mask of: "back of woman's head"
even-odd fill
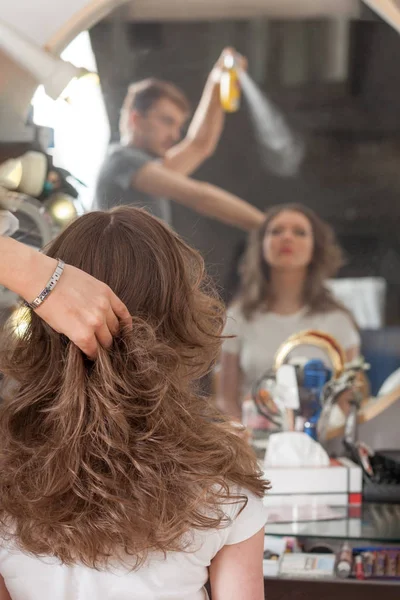
[[[264,221],[260,228],[250,235],[247,249],[240,266],[240,286],[238,296],[239,303],[246,318],[250,318],[258,310],[267,310],[270,299],[270,277],[271,269],[265,258],[263,244],[269,227],[273,220],[283,212],[297,212],[304,216],[310,222],[313,239],[313,249],[311,261],[307,268],[306,281],[304,287],[304,301],[311,312],[324,312],[337,309],[343,310],[343,306],[335,300],[326,286],[327,279],[335,275],[343,263],[343,257],[341,249],[337,242],[332,228],[315,214],[315,212],[303,205],[292,203],[293,204],[276,205],[268,210]]]
[[[20,546],[33,554],[55,555],[67,564],[78,560],[92,566],[106,563],[108,558],[130,553],[139,566],[149,551],[182,550],[183,534],[192,528],[220,526],[224,515],[218,505],[231,496],[230,484],[242,485],[261,495],[267,484],[261,480],[252,455],[227,424],[221,423],[208,401],[195,395],[193,382],[208,371],[218,352],[224,319],[222,307],[205,276],[202,258],[166,226],[140,209],[123,207],[111,211],[86,214],[67,228],[50,246],[46,253],[82,269],[108,284],[127,306],[133,317],[133,330],[124,329],[115,339],[110,351],[101,350],[95,362],[88,361],[73,344],[50,328],[33,312],[22,339],[10,331],[3,339],[0,370],[6,374],[5,399],[0,408],[1,453],[0,516],[4,535],[12,529]]]

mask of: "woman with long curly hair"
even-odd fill
[[[230,337],[224,341],[218,382],[218,404],[221,410],[237,420],[242,419],[242,403],[254,383],[273,366],[275,354],[281,344],[293,334],[308,329],[321,330],[335,337],[345,350],[348,360],[355,358],[359,351],[360,339],[354,320],[348,312],[334,297],[326,285],[327,279],[335,275],[342,264],[342,254],[331,228],[311,210],[297,203],[272,207],[267,213],[263,225],[250,236],[248,246],[240,268],[240,284],[239,291],[229,310],[224,334]]]
[[[0,600],[92,600],[132,598],[139,600],[199,600],[206,597],[204,586],[209,576],[214,600],[230,598],[260,600],[263,596],[262,560],[265,517],[262,498],[268,486],[251,451],[236,433],[237,429],[198,394],[195,384],[211,367],[219,351],[224,320],[224,309],[206,278],[202,258],[163,223],[142,210],[124,207],[84,215],[67,228],[50,246],[46,255],[61,259],[106,283],[122,300],[133,316],[133,323],[116,336],[110,350],[101,349],[93,362],[65,337],[54,331],[32,311],[28,327],[22,338],[10,331],[0,355],[0,370],[5,374],[4,400],[0,407],[0,538]]]

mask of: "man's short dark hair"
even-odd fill
[[[189,101],[183,92],[173,84],[168,82],[153,78],[150,78],[130,85],[127,92],[121,111],[120,124],[120,132],[122,136],[125,132],[130,112],[134,110],[140,113],[145,114],[159,99],[166,98],[172,102],[185,113],[189,114],[191,109]]]

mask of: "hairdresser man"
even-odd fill
[[[120,122],[120,143],[110,147],[108,154],[99,174],[95,200],[96,208],[105,210],[117,204],[132,204],[145,207],[154,215],[171,222],[171,208],[168,200],[174,200],[204,215],[247,230],[258,227],[263,221],[263,213],[238,197],[213,185],[192,179],[191,175],[205,160],[213,155],[221,135],[224,123],[224,115],[220,102],[219,84],[224,53],[235,51],[226,49],[209,75],[200,102],[189,126],[186,136],[181,141],[181,132],[190,114],[189,104],[183,92],[170,83],[154,79],[145,80],[131,85],[122,107]],[[242,69],[246,67],[246,60],[241,56]]]

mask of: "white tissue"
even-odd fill
[[[276,377],[277,391],[284,404],[285,407],[289,409],[296,410],[300,407],[300,402],[298,386],[295,367],[289,364],[284,364],[277,370]]]
[[[302,432],[292,432],[287,432],[277,433],[270,436],[264,462],[264,467],[324,467],[330,464],[329,456],[320,444],[316,442],[309,436]]]

